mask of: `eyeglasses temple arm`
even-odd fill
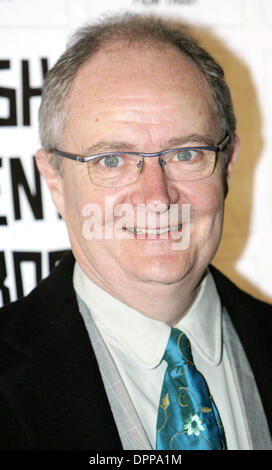
[[[220,152],[224,149],[230,138],[229,133],[224,139],[218,146],[218,151]]]
[[[58,150],[54,149],[51,151],[57,155],[79,162],[84,162],[87,160],[83,157],[81,157],[77,155],[75,155]]]

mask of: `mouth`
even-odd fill
[[[161,228],[157,229],[145,228],[138,228],[126,226],[123,230],[125,230],[133,234],[142,238],[152,238],[152,239],[160,237],[160,236],[165,234],[169,234],[172,232],[180,232],[182,229],[182,224],[179,224],[175,226]]]

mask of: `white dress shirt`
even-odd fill
[[[151,444],[154,449],[156,445],[156,427],[157,413],[164,374],[167,366],[166,362],[162,360],[169,337],[171,329],[168,324],[149,318],[113,297],[90,280],[76,262],[74,270],[74,289],[88,307],[95,323],[113,358]],[[226,346],[222,343],[222,309],[219,297],[211,274],[208,273],[202,283],[197,297],[186,315],[174,327],[183,330],[190,340],[194,362],[198,370],[204,375],[221,417],[225,431],[227,443],[229,450],[248,450],[249,446],[246,429],[241,409],[238,392],[236,388]]]

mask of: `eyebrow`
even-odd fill
[[[82,153],[87,156],[100,153],[104,153],[112,151],[128,151],[135,148],[136,147],[132,144],[121,141],[100,141],[94,145],[85,149]]]
[[[179,136],[171,138],[168,142],[169,147],[186,145],[189,143],[193,146],[197,146],[201,145],[208,146],[215,146],[214,139],[212,139],[210,135],[206,135],[195,133],[187,136]]]
[[[100,141],[94,145],[86,148],[81,154],[87,156],[103,153],[119,151],[133,151],[138,152],[140,151],[135,149],[139,146],[137,145],[122,141]],[[171,138],[166,144],[163,148],[159,149],[158,151],[169,148],[178,147],[186,145],[190,143],[191,146],[215,146],[214,140],[210,136],[206,135],[196,134],[192,134],[187,136],[176,136]]]

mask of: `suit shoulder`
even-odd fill
[[[213,276],[222,304],[226,309],[241,339],[242,337],[245,344],[248,341],[249,333],[253,331],[258,341],[268,345],[270,352],[272,339],[271,335],[272,327],[272,305],[255,298],[238,287],[223,274],[213,267],[209,267]]]
[[[6,305],[0,309],[0,333],[2,334],[3,330],[13,324],[16,331],[32,327],[37,323],[48,324],[54,315],[58,312],[64,309],[67,303],[74,302],[74,294],[72,277],[73,277],[74,258],[69,251],[53,270],[48,277],[43,280],[27,295],[14,302]]]
[[[217,289],[221,298],[224,302],[224,304],[230,304],[233,306],[237,305],[238,306],[250,307],[251,309],[261,311],[272,313],[272,305],[268,303],[256,298],[244,291],[235,284],[227,277],[221,272],[213,266],[210,266],[210,270],[212,274],[216,284]]]
[[[4,329],[11,319],[12,318],[13,318],[17,311],[20,307],[22,300],[18,300],[13,302],[12,302],[0,308],[0,332]]]

